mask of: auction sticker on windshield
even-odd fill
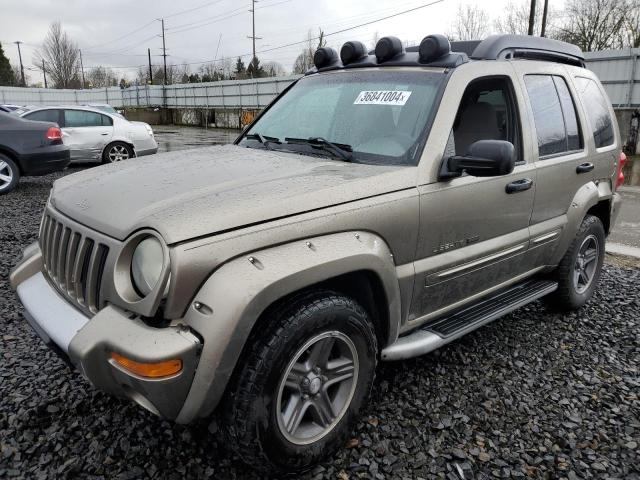
[[[408,91],[362,91],[358,96],[354,102],[354,105],[370,104],[373,105],[393,105],[402,106],[406,103],[412,92]]]

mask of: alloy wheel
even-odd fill
[[[109,160],[112,162],[117,162],[123,160],[129,159],[130,155],[129,156],[129,151],[125,146],[121,145],[114,145],[109,149],[108,154]]]
[[[12,183],[13,179],[13,172],[9,164],[1,160],[0,161],[0,190],[4,190],[6,188]]]
[[[280,380],[277,399],[277,418],[280,431],[287,440],[294,444],[303,445],[313,443],[328,434],[344,416],[351,402],[357,385],[359,365],[356,347],[348,336],[338,331],[330,331],[315,336],[305,343],[294,355]]]
[[[574,267],[573,276],[573,286],[578,294],[584,293],[591,285],[597,271],[598,260],[600,252],[598,240],[595,235],[590,235],[585,238],[580,246]]]

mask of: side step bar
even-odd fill
[[[558,286],[556,282],[545,280],[527,280],[499,292],[474,304],[434,320],[419,329],[399,338],[396,342],[382,350],[381,355],[382,360],[388,361],[405,359],[425,354],[434,350],[512,311],[556,290]]]

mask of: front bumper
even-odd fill
[[[50,284],[42,272],[42,256],[36,244],[26,249],[24,259],[11,273],[10,280],[25,309],[25,318],[43,340],[84,375],[95,386],[109,393],[129,398],[156,414],[172,420],[176,419],[192,384],[202,345],[200,339],[186,327],[177,325],[164,328],[155,328],[145,324],[141,319],[112,305],[105,307],[93,317],[88,317],[69,304]],[[155,363],[178,358],[182,361],[182,370],[175,375],[159,378],[148,378],[137,375],[122,367],[110,358],[114,352],[141,363]]]

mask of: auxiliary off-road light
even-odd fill
[[[135,361],[125,357],[113,351],[110,356],[112,360],[125,369],[139,376],[150,378],[161,378],[171,376],[179,373],[182,369],[183,364],[181,359],[173,359],[156,363],[144,363]]]

